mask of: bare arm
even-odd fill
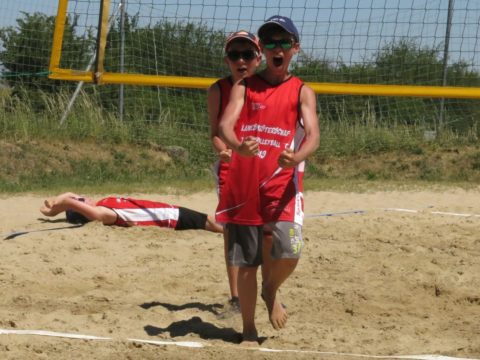
[[[219,125],[219,134],[222,140],[233,150],[244,156],[255,156],[258,152],[258,143],[253,137],[249,137],[239,140],[236,135],[234,129],[242,110],[244,104],[245,88],[245,84],[243,80],[235,84],[232,88],[229,102],[221,118]]]
[[[73,193],[66,193],[60,195],[53,199],[47,204],[48,200],[46,201],[44,206],[39,210],[46,216],[54,216],[67,210],[72,210],[81,214],[90,220],[95,221],[93,220],[100,221],[106,225],[114,224],[116,220],[117,216],[113,210],[99,206],[95,206],[94,200],[86,198],[84,202],[77,200],[80,196]]]
[[[221,161],[229,162],[231,158],[231,151],[219,136],[218,125],[218,120],[220,105],[220,89],[218,84],[213,84],[208,90],[207,101],[210,124],[211,141],[214,149],[219,156]]]
[[[223,226],[218,223],[209,215],[208,214],[205,226],[205,230],[217,233],[223,233]]]
[[[305,133],[305,141],[297,152],[294,153],[292,149],[287,149],[283,151],[278,160],[279,167],[287,168],[293,167],[295,166],[303,161],[316,151],[319,146],[320,140],[320,133],[318,121],[316,113],[316,98],[315,94],[311,88],[307,86],[303,86],[300,95],[300,115],[303,120]]]
[[[39,209],[43,214],[47,216],[54,216],[68,209],[63,205],[65,199],[71,198],[76,199],[83,197],[75,193],[70,192],[66,192],[59,195],[53,198],[46,199],[43,206]]]

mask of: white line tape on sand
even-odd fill
[[[33,335],[44,336],[57,337],[77,339],[90,340],[113,340],[112,338],[78,334],[66,333],[48,331],[40,330],[20,330],[4,329],[0,329],[0,335],[7,335],[11,334],[20,335]]]
[[[326,216],[324,217],[341,215],[354,214],[362,214],[366,212],[363,210],[345,210],[347,211],[333,212],[329,212],[314,214],[309,214],[305,215],[306,218],[317,217]]]
[[[480,215],[479,214],[461,213],[450,212],[438,211],[430,211],[426,213],[428,213],[436,215],[457,216],[455,217],[480,217]],[[382,210],[387,211],[407,212],[410,213],[419,213],[424,211],[415,210],[411,209],[395,208],[385,208]]]
[[[207,346],[199,342],[185,341],[161,341],[151,340],[133,339],[129,338],[128,341],[156,345],[174,345],[182,347],[198,348],[202,348]]]
[[[404,212],[413,213],[417,213],[420,211],[416,210],[400,208],[385,208],[382,210],[387,211],[391,211]]]
[[[323,355],[341,356],[350,357],[368,358],[383,359],[401,359],[424,360],[477,360],[479,359],[468,358],[448,357],[450,356],[434,355],[427,354],[421,355],[369,355],[349,353],[329,352],[314,351],[302,350],[280,350],[264,348],[259,348],[255,349],[263,352],[286,352],[305,353],[309,353]]]
[[[480,217],[480,215],[474,214],[462,213],[444,212],[439,211],[430,212],[433,213],[431,214],[444,215],[454,216],[465,217]]]
[[[480,360],[480,359],[452,357],[439,355],[393,355],[389,356],[356,354],[350,353],[326,352],[311,350],[276,349],[264,348],[262,347],[256,348],[242,348],[253,351],[268,352],[297,353],[324,355],[329,355],[349,357],[387,359],[400,359],[423,360]],[[113,338],[79,334],[57,332],[41,330],[24,330],[0,329],[0,335],[31,335],[57,337],[74,339],[91,340],[114,340]],[[189,341],[181,341],[147,340],[127,338],[126,341],[149,344],[156,345],[163,345],[167,346],[171,345],[176,346],[194,348],[201,348],[212,345],[206,343]]]
[[[393,212],[418,213],[427,213],[435,215],[453,216],[460,217],[475,217],[480,218],[480,214],[460,213],[453,212],[435,211],[429,211],[401,208],[378,208],[375,210],[380,210],[384,211]],[[329,212],[314,214],[306,214],[304,218],[325,217],[342,215],[355,214],[364,214],[372,210],[362,210],[358,209],[356,210],[350,210],[333,212]]]
[[[41,330],[20,330],[4,329],[0,329],[0,335],[33,335],[42,336],[57,337],[74,339],[91,340],[115,340],[110,337],[101,337],[89,335],[66,333],[56,332]],[[156,345],[174,345],[184,347],[190,347],[195,348],[204,347],[205,345],[199,342],[192,342],[182,341],[178,342],[172,341],[158,341],[135,339],[126,339],[129,341],[145,343]]]

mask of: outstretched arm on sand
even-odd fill
[[[81,214],[91,221],[101,221],[103,224],[108,225],[114,224],[117,218],[116,213],[111,209],[104,207],[95,205],[95,201],[92,199],[83,197],[75,193],[67,192],[53,198],[45,200],[44,204],[39,210],[46,216],[55,216],[68,210],[72,210]],[[78,201],[81,197],[85,201]]]

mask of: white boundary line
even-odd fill
[[[10,334],[19,335],[33,335],[44,336],[57,337],[77,339],[90,340],[114,340],[109,337],[102,337],[87,335],[67,333],[56,332],[41,330],[20,330],[4,329],[0,329],[0,335],[12,335]]]
[[[200,342],[186,341],[169,341],[161,340],[163,341],[154,340],[150,340],[136,339],[128,338],[127,341],[142,343],[156,345],[173,345],[181,347],[198,348],[202,348],[208,346],[208,343],[207,345]]]
[[[329,355],[364,358],[387,359],[401,359],[424,360],[480,360],[480,359],[452,357],[439,355],[432,355],[428,354],[420,355],[395,355],[389,356],[356,354],[352,353],[330,352],[326,352],[311,350],[274,349],[260,347],[256,348],[244,347],[239,347],[248,350],[264,352],[302,353],[308,354]],[[22,330],[0,329],[0,335],[31,335],[55,337],[88,340],[95,340],[110,341],[115,339],[109,337],[102,337],[90,335],[57,332],[41,330]],[[201,348],[211,346],[210,344],[206,343],[191,341],[180,341],[148,340],[128,338],[125,341],[157,345],[170,345],[182,347],[197,348]]]
[[[437,211],[430,211],[426,213],[428,213],[436,215],[445,215],[449,216],[466,217],[480,217],[480,214],[460,213],[451,212]],[[406,212],[413,213],[420,213],[424,211],[410,209],[396,208],[385,208],[381,210],[388,211]]]
[[[392,212],[400,212],[420,214],[423,213],[427,213],[435,215],[453,216],[466,218],[470,217],[475,218],[480,218],[480,214],[460,213],[453,212],[435,211],[429,211],[401,208],[378,208],[372,210],[380,210]],[[355,214],[366,214],[369,210],[364,210],[358,209],[356,210],[350,210],[334,212],[329,212],[313,214],[306,214],[304,218],[324,217],[344,215]]]
[[[437,211],[433,211],[435,212],[431,212],[432,214],[445,215],[455,216],[466,217],[480,217],[480,215],[476,214],[461,213],[445,212]]]
[[[389,211],[405,212],[412,213],[417,213],[420,211],[411,209],[397,208],[384,208],[380,210]]]
[[[333,212],[329,212],[314,214],[306,214],[305,217],[308,218],[326,216],[324,217],[341,215],[354,214],[362,214],[366,212],[365,210],[347,210],[345,211]]]

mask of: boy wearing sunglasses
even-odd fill
[[[271,269],[262,286],[261,295],[266,303],[271,324],[276,329],[284,328],[287,320],[287,313],[277,297],[278,289],[294,270],[299,260],[303,244],[301,228],[303,223],[303,205],[302,182],[304,167],[304,160],[318,148],[320,136],[316,108],[316,99],[313,90],[289,72],[290,61],[300,48],[298,31],[290,19],[279,15],[270,18],[259,28],[258,33],[266,62],[266,69],[234,85],[231,91],[230,100],[219,123],[219,132],[223,140],[233,151],[228,174],[216,213],[217,221],[225,223],[229,238],[229,262],[239,266],[238,286],[243,325],[243,340],[245,345],[258,343],[258,336],[255,324],[255,313],[257,294],[256,272],[262,261],[262,244],[264,231],[271,231],[273,237]]]
[[[218,134],[218,126],[220,119],[229,100],[231,90],[233,85],[244,78],[253,75],[256,71],[261,59],[261,53],[259,41],[256,35],[243,30],[229,34],[226,40],[224,48],[225,54],[224,60],[231,74],[219,80],[208,89],[208,109],[212,144],[216,153],[218,154],[218,161],[216,161],[214,168],[218,196],[221,196],[232,153],[231,149],[221,140]],[[228,236],[224,231],[224,252],[230,291],[230,296],[229,303],[232,311],[238,312],[240,308],[237,288],[238,270],[238,266],[229,265],[227,257],[228,251]]]

